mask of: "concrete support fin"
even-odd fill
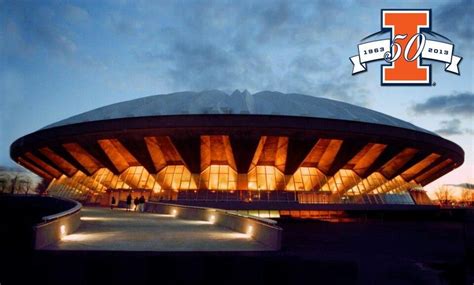
[[[110,170],[110,171],[116,175],[119,175],[123,170],[117,167],[110,158],[109,156],[102,147],[98,141],[89,141],[87,142],[82,142],[81,145],[84,149],[94,157],[100,161],[100,163]]]
[[[148,151],[155,168],[156,172],[162,171],[161,170],[165,167],[166,167],[167,163],[165,156],[156,137],[145,137],[144,140]]]
[[[363,171],[359,171],[359,175],[363,178],[366,178],[371,174],[376,171],[379,171],[381,167],[387,163],[392,159],[398,154],[404,150],[404,147],[400,146],[390,145],[386,147],[370,166]]]
[[[144,139],[140,137],[141,138],[119,138],[119,140],[125,148],[135,159],[142,166],[150,173],[157,173],[152,159],[147,149],[146,143],[145,143]]]
[[[191,172],[192,173],[200,173],[200,145],[201,141],[199,136],[191,136],[187,137],[170,137],[172,143],[179,154],[183,160],[184,163]]]
[[[288,137],[278,137],[277,150],[276,148],[275,159],[275,167],[281,171],[282,172],[284,172],[286,167],[287,157],[288,141]]]
[[[51,150],[77,169],[81,171],[90,175],[94,174],[90,172],[80,163],[61,145],[53,145],[49,147]]]
[[[17,162],[24,167],[28,169],[41,177],[42,177],[48,180],[52,180],[54,177],[40,168],[30,161],[24,158],[20,157],[19,157]]]
[[[334,162],[339,151],[343,143],[343,141],[334,139],[335,140],[330,140],[330,141],[326,146],[318,162],[317,168],[321,171],[327,176],[331,176],[335,174],[333,173],[330,175],[329,174],[332,169],[333,162]],[[323,147],[323,144],[320,146]]]
[[[62,145],[71,155],[78,162],[85,168],[90,175],[102,167],[103,167],[97,159],[86,151],[80,144],[76,143],[66,143]]]
[[[317,139],[306,139],[294,138],[290,137],[288,141],[287,156],[286,165],[285,169],[284,174],[289,175],[293,175],[297,169],[301,166],[304,160],[309,154],[309,153],[316,144]]]
[[[246,174],[251,167],[252,161],[259,145],[260,139],[259,137],[245,136],[230,136],[229,140],[235,161],[236,167],[238,173],[244,173]]]
[[[331,141],[330,139],[319,139],[313,147],[305,158],[301,166],[306,167],[317,167],[318,164],[326,149]]]
[[[344,141],[333,162],[327,173],[330,176],[334,175],[335,173],[345,165],[359,152],[367,145],[367,141],[353,140],[344,140]]]
[[[32,162],[35,164],[44,171],[48,173],[55,178],[59,178],[62,174],[60,171],[53,166],[47,163],[31,152],[28,152],[23,155],[27,158]]]
[[[430,183],[440,177],[448,173],[454,169],[456,168],[456,164],[453,161],[442,168],[441,167],[436,171],[430,171],[430,173],[422,177],[420,177],[415,180],[422,185],[426,185]]]
[[[428,152],[422,151],[418,151],[415,155],[400,167],[396,172],[389,176],[385,176],[388,178],[386,179],[391,179],[409,170],[409,173],[419,171],[416,169],[422,169],[432,162],[438,158],[439,158],[439,154],[431,154]],[[404,180],[408,181],[413,180],[408,178]]]
[[[200,170],[201,172],[211,165],[211,136],[209,136],[205,135],[200,137]]]
[[[40,149],[39,148],[39,152],[47,158],[59,169],[66,175],[71,178],[78,170],[77,168],[62,157],[49,148],[45,147]]]
[[[352,169],[354,170],[357,175],[362,176],[366,173],[367,169],[373,165],[378,158],[384,151],[387,147],[387,145],[381,144],[368,144],[370,147],[366,153],[356,161],[353,163],[355,163]]]
[[[419,151],[419,150],[412,148],[405,148],[404,150],[397,154],[380,168],[379,172],[386,178],[390,180],[398,174],[400,169],[410,161]]]
[[[406,181],[417,180],[418,182],[418,179],[423,180],[426,178],[425,175],[427,173],[432,173],[431,170],[436,169],[445,162],[445,165],[450,164],[446,161],[453,162],[445,156],[440,156],[436,154],[431,154],[413,166],[404,172],[403,172],[402,176]],[[437,170],[433,171],[436,172]]]

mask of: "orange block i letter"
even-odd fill
[[[421,53],[425,43],[424,37],[421,33],[423,29],[429,29],[431,24],[430,21],[430,10],[382,10],[382,29],[390,29],[392,37],[391,64],[382,66],[382,85],[431,85],[431,73],[430,66],[421,66]]]

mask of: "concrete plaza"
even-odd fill
[[[75,233],[65,236],[59,243],[48,246],[45,250],[69,250],[132,251],[257,251],[268,250],[264,245],[248,237],[247,235],[214,225],[209,222],[179,219],[170,215],[166,215],[149,213],[129,212],[119,209],[84,207],[82,211],[81,225]]]

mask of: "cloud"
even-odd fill
[[[464,188],[472,190],[474,190],[474,184],[470,183],[462,183],[458,184],[447,184],[448,186],[452,186],[457,187]]]
[[[262,40],[269,39],[273,35],[279,33],[279,29],[285,28],[285,24],[289,21],[292,16],[288,2],[281,1],[275,5],[272,5],[263,11],[260,15],[260,25],[261,23],[259,38]]]
[[[460,1],[450,1],[446,4],[441,6],[438,8],[437,19],[434,29],[440,28],[441,31],[446,31],[446,36],[454,41],[458,40],[458,39],[467,41],[472,43],[472,40],[474,36],[474,30],[473,26],[472,17],[474,14],[474,6],[471,0],[464,0]]]
[[[127,15],[122,14],[118,12],[112,12],[107,16],[105,20],[106,24],[110,26],[115,31],[120,34],[132,36],[137,35],[144,26],[143,20],[130,17]]]
[[[437,133],[441,135],[449,136],[456,135],[469,134],[473,134],[473,129],[469,128],[462,128],[460,119],[453,119],[451,120],[444,120],[440,122],[440,129],[434,131]]]
[[[347,70],[330,66],[340,66],[343,59],[348,58],[344,53],[344,45],[326,45],[330,41],[345,42],[350,39],[340,35],[347,35],[353,27],[348,28],[341,15],[343,8],[348,4],[328,2],[305,3],[296,3],[285,1],[278,1],[271,4],[258,2],[241,2],[230,6],[221,2],[211,2],[206,5],[196,5],[192,1],[187,9],[177,11],[175,6],[165,8],[167,15],[156,15],[162,18],[173,15],[173,23],[148,30],[149,36],[135,28],[142,26],[153,26],[146,17],[141,17],[139,26],[134,18],[119,12],[114,12],[112,18],[116,28],[121,34],[130,31],[139,39],[147,39],[133,47],[133,53],[139,65],[146,66],[146,70],[155,70],[158,78],[167,78],[175,90],[188,90],[221,89],[226,90],[247,89],[253,92],[264,90],[276,90],[289,93],[301,93],[332,98],[366,106],[369,92],[358,79],[350,76]],[[327,33],[327,29],[336,29],[338,34]],[[155,13],[164,13],[163,9],[155,11],[153,7],[148,7]],[[354,37],[354,44],[358,39],[355,35],[348,35]]]
[[[461,129],[461,121],[458,119],[454,119],[452,120],[445,120],[440,122],[441,128],[437,130],[435,130],[436,133],[449,136],[450,135],[460,135],[464,133]]]
[[[412,110],[418,113],[427,114],[425,113],[434,114],[446,114],[453,115],[464,116],[468,117],[474,115],[474,93],[467,91],[469,92],[458,93],[451,95],[445,95],[435,96],[430,98],[422,103],[415,104],[412,108]]]
[[[83,8],[69,4],[67,4],[62,8],[62,12],[63,14],[65,19],[71,23],[79,23],[87,21],[91,18],[87,10]]]
[[[0,47],[0,52],[6,56],[28,58],[33,54],[37,54],[43,51],[53,55],[68,56],[73,55],[77,50],[77,46],[76,42],[73,38],[73,33],[71,28],[64,24],[66,21],[77,21],[85,19],[88,15],[86,11],[75,6],[68,5],[64,7],[50,6],[46,3],[40,2],[23,2],[7,1],[4,3],[0,3],[0,13],[1,23],[5,28],[3,43]]]

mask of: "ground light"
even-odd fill
[[[178,216],[177,215],[177,211],[178,210],[174,209],[171,211],[171,215],[174,217]]]
[[[247,229],[246,233],[248,237],[252,237],[253,233],[254,230],[252,225],[249,225]]]
[[[60,232],[61,238],[65,236],[66,236],[66,229],[65,225],[61,225],[60,228]]]
[[[210,215],[209,220],[210,223],[213,224],[214,224],[216,219],[215,216],[216,215]]]

